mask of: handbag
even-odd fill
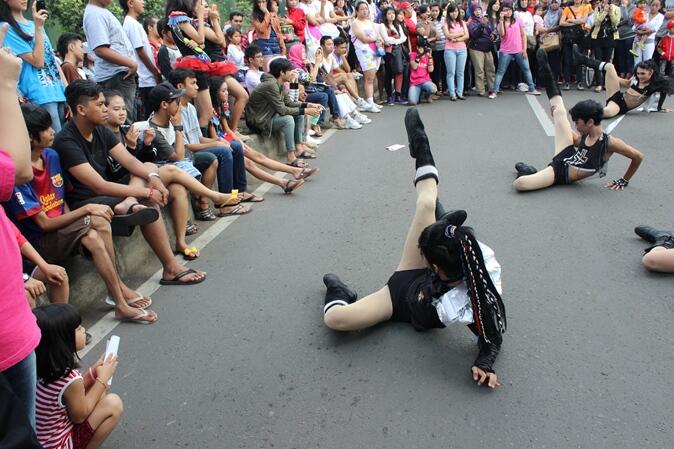
[[[557,50],[559,50],[561,46],[561,41],[559,32],[551,32],[545,34],[541,36],[540,41],[540,47],[548,53]]]

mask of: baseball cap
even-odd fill
[[[398,8],[401,9],[406,9],[412,6],[411,5],[409,2],[401,2],[398,4]]]
[[[168,82],[162,82],[150,90],[148,97],[149,107],[154,111],[158,110],[160,104],[164,101],[169,102],[172,100],[179,98],[185,94],[185,90],[176,88]]]

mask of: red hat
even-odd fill
[[[674,20],[670,20],[667,25],[667,29],[670,30],[674,29]]]
[[[398,4],[398,8],[401,9],[406,9],[410,7],[411,7],[411,5],[410,3],[405,1],[406,2],[401,2]]]

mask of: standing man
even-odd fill
[[[137,20],[140,15],[144,12],[144,0],[119,0],[120,5],[127,15],[124,20],[123,29],[128,39],[134,50],[134,60],[138,68],[138,86],[140,102],[142,106],[137,112],[135,120],[146,120],[149,116],[150,110],[146,107],[149,93],[157,83],[161,82],[162,76],[154,62],[153,51],[149,41],[148,36],[143,27]]]
[[[138,65],[135,60],[133,47],[129,41],[119,21],[107,8],[113,0],[89,0],[83,16],[83,27],[87,40],[89,51],[93,52],[95,65],[95,81],[105,88],[120,91],[124,99],[130,121],[135,121],[136,74],[138,70]]]

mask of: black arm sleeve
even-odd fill
[[[493,365],[500,351],[500,345],[493,343],[487,343],[481,335],[478,340],[479,352],[472,366],[482,369],[484,372],[494,373]]]

